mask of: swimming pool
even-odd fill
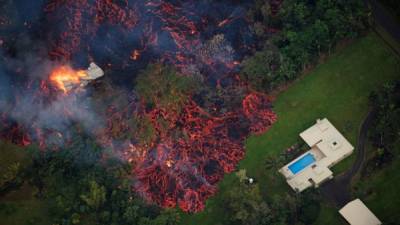
[[[316,161],[314,157],[311,153],[308,153],[295,162],[293,163],[289,166],[288,167],[293,174],[295,174],[299,172],[310,165]]]

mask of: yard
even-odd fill
[[[381,168],[375,171],[368,177],[364,178],[359,181],[354,183],[353,187],[355,196],[356,196],[363,200],[378,217],[380,219],[387,224],[396,224],[400,219],[399,211],[400,207],[399,189],[400,187],[400,174],[398,171],[400,167],[400,156],[399,158],[400,148],[392,150],[394,154],[392,161]],[[376,148],[370,143],[368,147],[370,155],[374,154],[371,152],[376,152]],[[400,142],[396,144],[399,146]]]
[[[395,79],[400,70],[400,65],[397,57],[375,34],[371,33],[365,37],[361,38],[333,55],[324,63],[318,66],[310,73],[292,84],[288,89],[277,96],[274,109],[278,116],[278,120],[269,131],[262,135],[250,137],[247,141],[246,146],[247,151],[245,159],[240,163],[239,168],[246,169],[249,176],[256,178],[260,185],[263,195],[266,199],[279,197],[291,192],[282,177],[275,171],[269,171],[264,168],[265,158],[269,155],[277,155],[295,143],[300,141],[298,134],[314,123],[317,118],[327,117],[355,147],[358,129],[368,110],[368,97],[370,92],[385,82]],[[197,214],[189,215],[182,215],[182,224],[227,224],[228,215],[224,214],[223,206],[220,201],[231,184],[234,174],[226,175],[219,187],[219,193],[207,202],[205,211]],[[317,220],[316,224],[341,224],[339,214],[327,204],[323,203],[321,214]],[[342,172],[351,165],[355,158],[354,154],[333,168],[335,174]]]
[[[247,174],[258,181],[265,199],[280,198],[292,192],[283,178],[275,171],[265,169],[264,163],[267,155],[277,155],[295,143],[301,141],[298,134],[314,123],[317,118],[327,117],[344,135],[355,146],[359,126],[368,111],[368,97],[370,92],[382,84],[397,77],[400,70],[399,61],[391,51],[375,34],[371,33],[365,37],[361,38],[333,55],[324,63],[315,68],[311,73],[293,83],[288,89],[277,96],[274,109],[279,118],[272,128],[263,135],[250,137],[246,144],[247,152],[246,157],[238,166],[247,170]],[[34,224],[46,218],[46,207],[43,202],[37,200],[32,196],[36,191],[27,185],[23,185],[20,189],[0,198],[0,207],[2,222],[9,224],[24,224],[28,222]],[[219,193],[208,201],[206,208],[203,212],[196,214],[182,214],[182,224],[220,225],[227,224],[229,215],[224,214],[224,206],[221,201],[232,184],[235,175],[231,174],[226,176],[219,186]],[[391,177],[387,175],[393,168],[388,171],[383,171],[381,176],[373,179],[372,184],[384,182],[376,191],[376,195],[381,195],[388,187],[391,193],[380,201],[375,202],[376,196],[370,196],[366,201],[367,205],[371,203],[371,209],[376,212],[377,216],[384,218],[388,212],[383,206],[384,199],[392,198],[396,191],[391,189],[389,183],[398,177]],[[344,223],[336,210],[324,201],[316,224],[336,225]],[[336,174],[342,172],[355,160],[354,155],[333,168]],[[13,207],[13,213],[3,209]],[[19,151],[22,149],[11,149],[7,150]]]
[[[12,188],[13,190],[3,193],[0,192],[0,216],[1,220],[0,224],[14,225],[37,224],[41,224],[45,225],[50,221],[46,221],[47,217],[47,208],[46,203],[35,198],[36,189],[29,185],[27,180],[23,180],[21,175],[17,175],[17,179],[21,179],[18,183],[18,188]],[[24,167],[28,167],[31,162],[30,157],[29,150],[25,148],[25,149],[9,143],[0,142],[0,175],[3,179],[10,166],[18,163],[22,171]]]

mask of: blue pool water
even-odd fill
[[[316,161],[314,157],[311,153],[308,153],[301,158],[295,162],[293,163],[289,166],[288,167],[293,174],[295,174],[299,172],[310,165]]]

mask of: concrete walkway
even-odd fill
[[[368,131],[376,114],[376,110],[371,110],[366,117],[363,122],[360,128],[359,133],[357,146],[355,150],[356,155],[356,159],[352,167],[345,172],[331,180],[322,185],[320,189],[323,196],[331,202],[335,204],[339,208],[341,208],[351,200],[351,182],[353,178],[359,171],[362,167],[366,155],[365,150],[365,145],[367,138]]]

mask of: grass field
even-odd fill
[[[284,180],[276,171],[268,171],[264,169],[265,156],[278,154],[293,144],[300,141],[298,134],[314,123],[316,118],[327,117],[355,146],[359,126],[368,111],[368,96],[370,91],[395,78],[399,75],[400,65],[397,58],[376,35],[371,33],[367,36],[358,40],[331,56],[326,63],[320,65],[309,74],[295,82],[285,91],[278,96],[274,104],[279,119],[269,131],[262,135],[249,137],[246,144],[247,153],[245,159],[241,161],[239,168],[247,169],[247,174],[258,181],[263,195],[266,199],[279,197],[291,192]],[[47,216],[45,204],[32,196],[36,191],[29,186],[24,184],[21,188],[4,196],[0,197],[0,207],[10,208],[13,210],[0,210],[1,224],[13,225],[34,224],[44,224]],[[208,201],[206,208],[203,212],[196,214],[182,214],[182,225],[216,225],[229,224],[228,215],[224,214],[222,200],[226,192],[233,183],[233,174],[227,175],[219,186],[219,193]],[[376,195],[365,199],[378,216],[393,213],[383,208],[385,200],[393,198],[396,191],[389,185],[395,180],[400,181],[399,175],[391,177],[389,172],[382,171],[382,175],[373,179],[371,184],[382,184],[376,190],[376,194],[382,194],[387,189],[391,191],[382,199],[377,201]],[[336,225],[344,223],[335,209],[328,204],[324,202],[316,224]],[[17,153],[2,161],[3,163],[24,158],[17,152],[22,149],[11,149],[11,147],[5,147],[8,153],[1,152],[3,156],[10,154],[10,150]],[[354,160],[354,155],[333,168],[336,174],[346,169]],[[397,200],[392,204],[398,204]]]
[[[25,184],[17,190],[12,191],[5,196],[0,198],[0,217],[1,219],[0,224],[9,225],[34,225],[38,224],[45,225],[49,225],[50,223],[47,216],[47,212],[48,208],[45,202],[41,201],[34,197],[35,191],[29,184]]]
[[[399,193],[400,185],[400,174],[398,171],[400,167],[400,147],[391,150],[394,154],[393,161],[381,169],[374,172],[371,176],[360,181],[353,183],[360,188],[363,192],[369,194],[357,194],[357,191],[355,195],[365,202],[369,207],[377,216],[380,219],[387,224],[397,224],[400,220],[400,201]],[[368,145],[370,152],[376,151],[372,144]],[[400,146],[399,142],[396,146]]]
[[[35,189],[25,181],[20,187],[5,194],[0,194],[0,225],[12,225],[41,224],[45,225],[50,223],[47,220],[47,206],[41,201],[34,197]],[[19,163],[23,167],[28,166],[31,161],[27,149],[19,147],[15,145],[3,142],[0,142],[0,176],[2,175],[8,166],[14,163]]]
[[[284,180],[275,171],[268,171],[264,169],[265,156],[278,154],[299,140],[298,134],[306,128],[313,124],[317,118],[327,117],[344,135],[352,144],[356,146],[358,129],[368,110],[368,97],[370,92],[386,82],[395,79],[399,75],[400,67],[399,60],[391,50],[375,34],[371,33],[365,37],[361,38],[330,57],[327,62],[318,66],[309,74],[300,79],[278,96],[274,104],[278,120],[269,131],[262,135],[249,137],[246,144],[247,154],[238,167],[246,169],[249,176],[254,177],[258,180],[263,196],[267,199],[282,195],[290,191]],[[205,225],[228,224],[228,215],[224,214],[222,204],[220,200],[231,184],[234,175],[230,174],[225,176],[219,187],[219,193],[208,201],[205,211],[194,215],[182,215],[182,224],[200,224]],[[342,222],[335,210],[324,204],[316,224],[341,224]],[[348,168],[355,159],[353,155],[339,164],[333,169],[336,174]]]

